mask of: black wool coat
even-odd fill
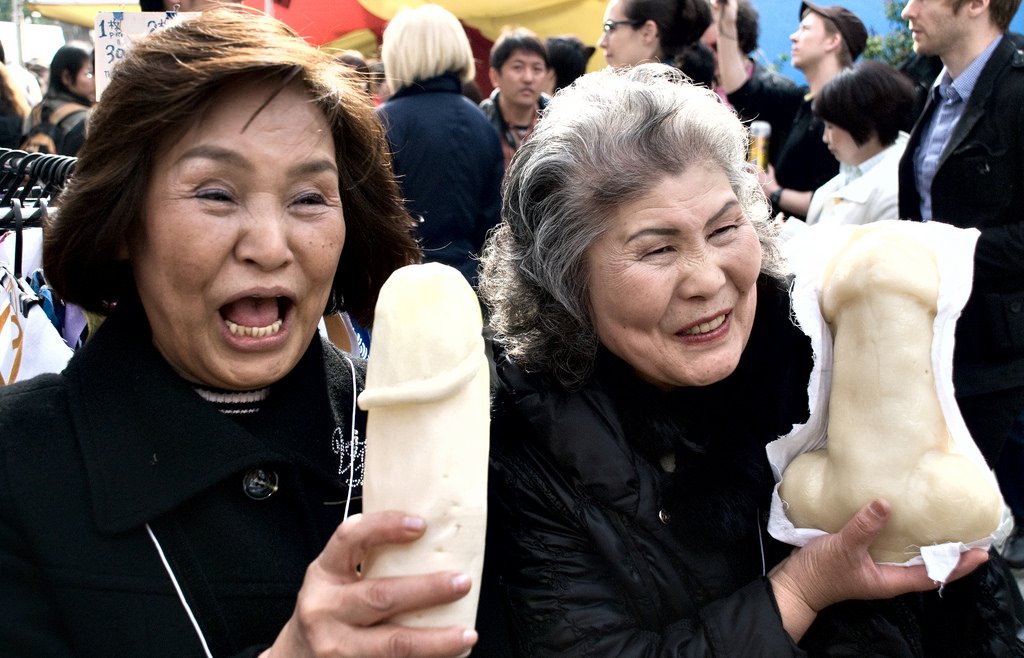
[[[275,386],[260,413],[259,430],[249,431],[204,400],[168,366],[151,345],[148,327],[140,314],[117,311],[59,375],[45,375],[0,389],[0,630],[0,654],[24,656],[201,656],[203,649],[146,527],[156,536],[214,655],[253,654],[270,645],[292,612],[304,574],[341,518],[348,489],[339,479],[339,456],[331,451],[335,436],[349,437],[353,371],[360,387],[365,369],[360,361],[347,362],[337,350],[315,336],[299,365]],[[265,488],[250,486],[250,496],[242,488],[254,468],[277,478],[277,491],[264,499]]]
[[[973,290],[957,323],[954,356],[954,382],[958,396],[981,394],[1024,385],[1024,110],[1024,57],[1011,38],[1004,37],[983,69],[962,116],[941,155],[931,188],[933,219],[962,228],[976,228],[981,231],[975,250]],[[914,174],[914,155],[920,145],[923,132],[936,111],[934,98],[929,97],[921,118],[915,126],[899,167],[899,209],[901,218],[921,220],[920,197]]]

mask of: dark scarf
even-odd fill
[[[598,371],[613,391],[628,439],[645,458],[659,467],[664,455],[675,456],[675,471],[668,475],[663,504],[674,520],[668,526],[685,537],[717,537],[726,542],[740,542],[756,533],[755,518],[764,526],[774,482],[763,447],[807,418],[806,388],[812,362],[809,340],[790,320],[788,294],[783,282],[762,277],[758,284],[758,303],[751,337],[735,372],[723,381],[704,387],[678,389],[667,394],[636,378],[625,363],[605,351],[599,356]]]

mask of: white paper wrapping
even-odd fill
[[[795,527],[788,518],[778,491],[782,475],[790,462],[799,454],[824,447],[827,439],[828,407],[832,367],[832,338],[830,329],[822,316],[819,303],[825,268],[858,226],[813,226],[784,245],[794,279],[792,296],[794,315],[802,330],[809,336],[814,354],[814,362],[808,386],[810,415],[808,421],[767,446],[767,454],[776,480],[768,529],[775,539],[801,547],[814,537],[825,534],[823,530]],[[995,478],[966,428],[955,400],[952,379],[952,360],[955,324],[971,291],[974,249],[979,233],[976,229],[959,229],[946,224],[887,220],[877,224],[891,224],[895,230],[905,231],[935,251],[940,280],[931,356],[940,406],[957,451],[981,466],[995,486]],[[1010,531],[1013,519],[1005,512],[1002,522],[992,536],[970,544],[952,543],[921,548],[921,555],[901,564],[906,566],[924,563],[932,580],[945,582],[962,552],[975,547],[987,548]]]

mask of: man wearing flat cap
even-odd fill
[[[737,48],[723,47],[718,48],[719,83],[726,93],[729,101],[742,116],[754,116],[773,125],[772,141],[782,140],[775,160],[762,178],[762,188],[772,203],[774,212],[802,218],[806,216],[813,192],[839,172],[839,164],[822,140],[825,125],[812,114],[811,106],[814,95],[861,54],[867,42],[867,31],[862,21],[848,9],[838,6],[824,6],[805,1],[800,4],[800,24],[790,37],[793,66],[804,73],[807,85],[795,88],[778,86],[748,77],[745,64],[736,54]],[[720,43],[736,37],[737,0],[718,0],[718,39]]]

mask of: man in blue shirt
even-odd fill
[[[908,20],[917,54],[938,56],[943,66],[899,165],[900,217],[921,221],[939,221],[980,231],[974,258],[973,290],[957,325],[953,375],[958,404],[973,437],[990,465],[996,465],[1013,420],[1024,407],[1024,111],[1024,56],[1005,34],[1021,0],[909,0],[901,14]]]

